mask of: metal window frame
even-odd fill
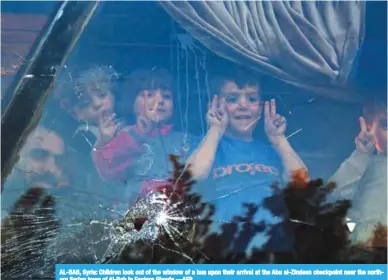
[[[59,3],[36,41],[27,58],[25,64],[18,73],[2,101],[1,146],[1,169],[2,191],[6,179],[19,157],[19,153],[24,143],[28,136],[38,124],[42,114],[43,108],[52,88],[53,83],[73,48],[79,39],[82,33],[99,6],[99,1],[65,1]]]

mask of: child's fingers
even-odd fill
[[[271,117],[270,110],[269,102],[267,101],[265,102],[264,111],[265,119],[269,119]]]
[[[214,116],[218,119],[216,120],[221,120],[222,116],[221,118],[221,113],[217,110],[213,116]]]
[[[226,110],[226,102],[225,98],[221,98],[219,110],[222,115],[225,114]]]
[[[119,122],[117,122],[113,125],[115,126],[113,127],[115,132],[117,132],[121,125]]]
[[[275,116],[276,114],[276,103],[275,99],[272,99],[271,102],[271,106],[270,110],[271,116]]]
[[[360,127],[362,132],[366,132],[367,131],[367,127],[365,119],[362,117],[359,118],[360,123]]]
[[[148,121],[147,120],[144,116],[139,116],[139,118],[138,119],[140,124],[142,125],[146,125]]]
[[[139,116],[138,118],[138,122],[137,122],[140,129],[144,131],[145,132],[149,129],[150,125],[150,123],[148,119],[143,116]]]
[[[154,112],[157,110],[158,104],[160,102],[155,102],[154,106],[153,106],[151,111]]]
[[[107,120],[109,123],[115,122],[116,120],[116,114],[114,113],[108,117]]]
[[[286,124],[286,120],[285,117],[283,117],[278,114],[276,114],[274,118],[274,122],[276,126],[282,126],[285,122]]]
[[[116,126],[120,126],[122,124],[122,120],[118,119],[119,118],[114,118],[112,121],[112,125]]]
[[[378,125],[378,121],[375,120],[372,125],[370,132],[372,135],[375,135],[377,130]]]
[[[116,119],[116,114],[112,113],[114,114],[109,115],[102,119],[102,122],[101,122],[104,127],[108,127],[113,125],[114,123],[115,125]]]
[[[357,138],[357,139],[362,145],[367,146],[369,142],[370,143],[373,143],[374,141],[374,136],[369,133],[365,131],[362,131]]]
[[[218,106],[218,97],[216,94],[213,98],[213,100],[211,106],[211,110],[216,111]]]
[[[366,142],[365,146],[366,150],[370,151],[371,149],[372,151],[375,146],[375,143],[372,139],[371,141]]]

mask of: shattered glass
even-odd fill
[[[194,182],[186,165],[187,153],[192,152],[209,129],[205,114],[212,99],[210,84],[211,76],[231,64],[207,49],[187,32],[181,29],[156,2],[125,2],[121,3],[104,3],[89,24],[56,79],[50,96],[46,103],[40,123],[64,134],[63,143],[52,148],[57,138],[47,131],[36,130],[36,146],[27,141],[12,172],[5,182],[2,197],[2,277],[9,279],[52,279],[55,265],[59,263],[253,263],[361,262],[384,262],[384,251],[351,247],[351,253],[347,251],[349,232],[346,226],[349,201],[325,204],[325,198],[335,188],[327,181],[341,163],[354,148],[350,146],[360,129],[356,121],[361,107],[341,103],[297,89],[270,78],[263,96],[265,100],[276,99],[278,112],[287,118],[286,137],[309,168],[308,181],[305,174],[296,174],[288,185],[276,182],[261,184],[241,183],[241,187],[233,189],[226,187],[212,195],[206,195],[212,185]],[[83,116],[90,103],[85,89],[78,83],[108,73],[108,81],[94,85],[92,90],[98,94],[108,90],[104,87],[113,84],[112,94],[125,90],[125,80],[131,72],[139,68],[166,69],[176,78],[174,113],[172,118],[179,135],[163,139],[163,135],[156,135],[164,152],[162,159],[158,158],[153,143],[141,143],[142,154],[135,160],[136,174],[112,183],[101,178],[93,163],[91,154],[100,150],[96,142],[99,129],[92,121],[79,121],[74,115]],[[288,235],[293,236],[294,253],[275,252],[270,250],[281,244],[283,239],[269,238],[278,235],[281,222],[269,223],[266,217],[272,215],[284,221]],[[230,211],[235,209],[227,203],[241,200],[248,196],[250,201],[242,201],[232,218],[222,219],[217,204],[226,202]],[[252,161],[240,167],[232,166],[229,170],[245,167],[252,174],[259,169],[269,173],[273,171]],[[117,127],[124,128],[126,122],[136,123],[135,117],[117,113]],[[39,160],[40,164],[51,166],[50,174],[36,174],[33,160]],[[267,235],[262,247],[248,251],[249,244],[259,235]],[[265,138],[263,119],[258,118],[258,138]],[[375,232],[386,238],[385,226],[377,225]],[[144,193],[144,180],[158,186]],[[271,194],[257,199],[251,195],[256,192]],[[254,217],[255,213],[265,213],[259,222]],[[73,107],[74,102],[81,104],[78,112]],[[118,98],[114,101],[120,105],[123,101]],[[90,76],[82,76],[87,69]]]

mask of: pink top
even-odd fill
[[[101,178],[106,181],[123,181],[127,179],[127,171],[135,161],[138,156],[142,154],[142,146],[139,140],[151,137],[155,137],[160,133],[160,135],[166,135],[170,133],[172,129],[172,125],[164,125],[160,128],[160,132],[155,129],[145,136],[136,125],[128,127],[128,130],[121,131],[118,135],[105,145],[93,150],[92,157],[97,170]]]

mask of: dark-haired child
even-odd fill
[[[281,212],[286,216],[287,210],[283,201],[273,201],[274,205],[264,206],[264,201],[274,195],[272,185],[277,182],[281,187],[283,179],[287,179],[294,171],[307,168],[293,149],[285,136],[286,120],[276,112],[276,104],[274,100],[262,102],[262,94],[261,85],[258,78],[247,71],[238,70],[214,79],[212,85],[213,100],[207,114],[209,129],[204,138],[188,159],[187,163],[190,167],[195,180],[202,181],[199,188],[206,200],[216,205],[213,228],[217,231],[221,229],[216,226],[228,221],[232,221],[235,215],[245,215],[241,211],[244,203],[253,203],[259,206],[251,221],[262,225],[262,231],[257,233],[252,241],[240,240],[240,244],[234,244],[232,250],[245,252],[249,251],[254,247],[268,251],[289,252],[292,246],[291,242],[282,226],[283,218]],[[254,139],[253,133],[262,115],[264,109],[264,127],[269,143]],[[241,222],[241,232],[250,227],[247,223]]]
[[[185,157],[184,140],[184,135],[174,131],[171,122],[174,110],[174,82],[168,71],[161,69],[153,69],[149,70],[139,70],[134,72],[127,78],[121,93],[120,108],[121,115],[130,108],[135,124],[121,129],[115,121],[114,117],[108,118],[102,124],[102,130],[106,136],[104,141],[98,142],[93,153],[93,160],[100,175],[104,180],[112,182],[143,182],[141,192],[145,193],[165,184],[169,175],[170,167],[168,155],[173,154]]]

